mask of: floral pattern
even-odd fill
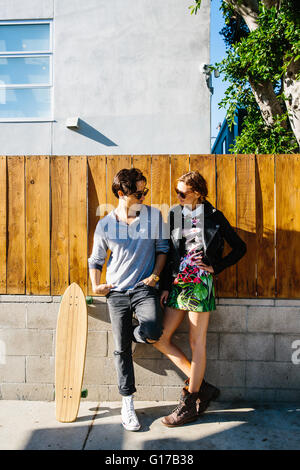
[[[184,256],[181,260],[178,274],[174,281],[167,303],[168,306],[180,309],[199,312],[205,312],[215,310],[215,293],[212,274],[200,268],[192,258],[196,254],[196,250],[192,250]]]
[[[200,284],[203,282],[202,279],[203,276],[207,276],[208,273],[199,267],[193,259],[194,255],[198,254],[196,250],[192,250],[181,259],[179,268],[179,272],[177,276],[174,281],[174,284],[180,285],[191,282]]]

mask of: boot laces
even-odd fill
[[[177,412],[178,412],[178,416],[179,415],[184,411],[185,404],[186,403],[182,400],[181,399],[177,406],[173,409],[172,413]]]

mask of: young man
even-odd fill
[[[88,261],[90,276],[94,293],[105,295],[107,299],[115,345],[114,355],[118,379],[119,392],[122,396],[122,423],[126,430],[135,431],[140,430],[140,424],[134,410],[133,399],[133,393],[136,391],[132,356],[132,342],[154,343],[159,339],[162,333],[162,312],[156,287],[161,272],[164,266],[169,246],[161,213],[158,209],[143,204],[147,192],[146,179],[140,170],[133,168],[120,170],[114,178],[112,186],[113,193],[118,199],[118,207],[98,222],[94,236],[94,241],[92,253]],[[112,251],[107,265],[106,284],[100,284],[101,270],[105,260],[108,249]],[[133,329],[132,322],[132,315],[134,311],[140,325]]]

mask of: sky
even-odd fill
[[[226,51],[225,44],[222,37],[219,33],[225,24],[224,19],[220,10],[221,0],[211,0],[211,23],[210,44],[211,48],[210,52],[211,60],[211,64],[219,62],[224,58]],[[218,104],[221,100],[228,85],[222,81],[222,74],[219,78],[215,78],[212,74],[212,85],[214,89],[211,102],[211,147],[213,144],[218,132],[218,124],[223,122],[226,113],[224,109],[218,109]]]

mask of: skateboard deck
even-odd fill
[[[72,283],[65,291],[61,301],[57,322],[56,337],[55,378],[56,419],[61,422],[72,422],[76,420],[79,408],[80,402],[85,360],[87,339],[87,306],[86,299],[82,290],[78,284]]]

